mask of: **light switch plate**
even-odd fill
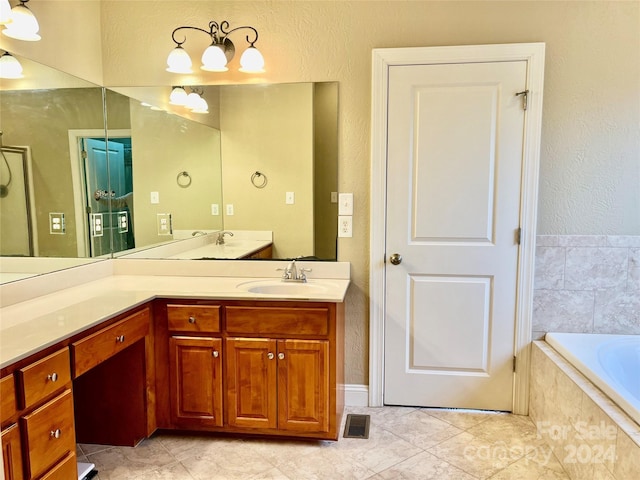
[[[66,232],[65,217],[64,213],[54,212],[49,212],[49,220],[50,234],[65,234]]]
[[[338,192],[331,192],[330,197],[330,202],[333,203],[338,203]]]
[[[159,192],[151,192],[150,195],[150,200],[151,204],[159,204]]]
[[[293,192],[286,192],[285,201],[286,204],[294,204],[295,202],[295,193]]]
[[[353,215],[353,193],[339,193],[339,210],[338,215]]]

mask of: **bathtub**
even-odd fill
[[[599,388],[636,422],[640,425],[640,335],[585,334],[575,333],[547,333],[544,340],[573,365],[594,384]]]

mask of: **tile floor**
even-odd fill
[[[134,448],[78,445],[78,461],[88,461],[96,465],[99,480],[126,479],[146,480],[243,479],[276,479],[280,480],[325,479],[371,479],[375,480],[398,479],[476,480],[480,479],[503,480],[556,480],[569,478],[545,442],[537,437],[535,426],[528,417],[499,413],[402,407],[364,408],[349,407],[345,413],[369,414],[371,419],[368,439],[342,438],[343,428],[338,442],[321,442],[226,438],[219,436],[156,434]]]

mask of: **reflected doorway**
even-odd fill
[[[133,193],[131,135],[129,130],[109,131],[106,139],[103,131],[69,131],[72,147],[72,172],[74,188],[78,249],[78,255],[84,257],[98,257],[133,248],[135,244],[133,228]]]

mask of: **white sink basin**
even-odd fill
[[[254,282],[246,282],[237,286],[251,293],[292,296],[308,296],[316,294],[324,294],[329,291],[329,287],[315,283],[301,283],[277,281],[258,281]]]

